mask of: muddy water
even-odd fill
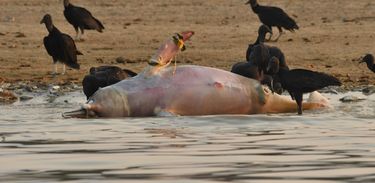
[[[59,97],[50,104],[43,95],[28,101],[0,107],[0,182],[54,182],[58,181],[81,182],[184,182],[192,183],[209,182],[299,182],[375,182],[375,95],[367,97],[357,93],[352,94],[367,98],[362,102],[343,104],[337,100],[341,97],[349,94],[328,95],[334,108],[322,111],[306,112],[303,117],[292,114],[273,115],[181,117],[109,119],[62,119],[61,113],[76,108],[84,99],[81,93],[73,93],[66,96]]]

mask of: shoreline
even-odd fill
[[[31,82],[29,81],[19,81],[10,83],[4,82],[0,83],[0,105],[11,104],[18,101],[27,101],[33,98],[39,94],[47,94],[51,97],[47,100],[52,100],[48,102],[52,102],[56,97],[64,95],[67,93],[78,91],[82,92],[82,86],[78,85],[75,83],[70,81],[66,82],[60,82],[60,84],[52,84],[42,83],[38,81]],[[361,92],[365,95],[371,95],[375,93],[375,85],[362,85],[358,86],[354,86],[350,88],[345,86],[337,87],[327,87],[321,90],[317,90],[321,93],[331,93],[335,94],[353,92]],[[282,94],[285,95],[286,91]]]
[[[60,31],[74,37],[75,33],[74,29],[64,18],[62,1],[51,1],[39,0],[27,1],[1,0],[0,5],[4,9],[0,13],[0,55],[0,87],[6,83],[10,83],[13,88],[25,82],[30,87],[46,88],[50,85],[67,85],[71,83],[80,86],[83,78],[88,72],[90,68],[105,65],[112,65],[138,72],[142,71],[151,57],[163,42],[175,32],[191,30],[196,33],[191,40],[186,42],[187,50],[177,56],[178,65],[189,64],[213,67],[229,71],[232,65],[239,61],[244,61],[247,47],[256,40],[258,28],[260,24],[258,17],[252,12],[249,6],[237,0],[175,1],[167,3],[163,0],[157,0],[148,2],[130,1],[125,3],[121,1],[89,0],[76,0],[74,4],[85,7],[101,20],[106,29],[101,33],[94,31],[86,31],[83,37],[84,41],[76,42],[77,47],[84,55],[78,57],[78,62],[81,66],[81,70],[75,70],[67,69],[66,75],[59,75],[55,78],[50,75],[53,67],[52,59],[47,53],[43,44],[43,38],[48,34],[45,26],[39,23],[42,17],[47,13],[51,14],[54,23]],[[371,0],[361,0],[357,1],[345,0],[319,0],[312,2],[308,0],[291,1],[287,0],[259,0],[260,4],[278,6],[294,17],[301,29],[293,33],[286,31],[278,42],[267,42],[266,44],[279,47],[285,54],[288,65],[291,69],[300,68],[326,73],[337,77],[343,84],[342,89],[349,91],[362,86],[375,85],[375,74],[369,71],[365,64],[359,64],[359,58],[368,53],[375,54],[374,44],[375,40],[374,30],[375,18],[372,12],[375,8],[375,3]],[[124,58],[122,62],[115,60],[120,57]],[[58,64],[58,72],[61,72],[61,64]],[[272,29],[277,36],[277,28]]]

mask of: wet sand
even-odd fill
[[[87,73],[90,67],[102,65],[115,65],[133,70],[138,72],[146,66],[146,62],[165,39],[173,33],[191,29],[197,33],[187,44],[187,50],[176,59],[182,64],[192,64],[216,67],[228,70],[235,62],[245,60],[245,54],[248,44],[255,41],[260,23],[257,17],[243,1],[233,0],[213,0],[199,1],[165,0],[145,1],[131,0],[127,1],[111,0],[73,0],[72,3],[85,7],[101,20],[106,28],[103,33],[87,30],[84,36],[85,41],[76,43],[78,48],[85,55],[79,56],[80,70],[68,70],[66,75],[53,78],[50,74],[53,68],[52,59],[47,53],[43,45],[43,37],[48,35],[44,25],[38,24],[44,14],[50,13],[56,26],[63,32],[75,37],[75,32],[72,26],[68,24],[63,15],[63,4],[61,0],[53,0],[49,1],[41,0],[1,0],[0,5],[1,9],[0,14],[0,83],[30,82],[42,85],[71,83],[80,85],[82,77]],[[284,9],[287,13],[295,18],[300,28],[296,33],[287,32],[277,43],[267,43],[279,47],[284,51],[288,64],[293,68],[304,68],[329,73],[340,78],[344,83],[346,87],[375,84],[375,74],[370,72],[365,64],[359,65],[357,60],[366,53],[375,53],[374,45],[375,39],[375,2],[371,0],[352,1],[348,0],[318,0],[313,2],[306,0],[281,0],[277,1],[261,0],[261,4],[278,6]],[[116,57],[123,57],[129,61],[126,63],[116,63]],[[59,65],[59,73],[63,67]],[[277,36],[277,29],[273,30]]]

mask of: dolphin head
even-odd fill
[[[68,112],[63,113],[63,118],[84,118],[105,117],[118,117],[120,116],[125,117],[130,116],[130,109],[128,103],[127,97],[125,92],[118,88],[114,86],[109,87],[101,88],[91,97],[89,99],[86,104],[83,104],[79,110]]]

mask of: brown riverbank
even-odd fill
[[[196,32],[195,36],[187,44],[188,49],[177,58],[182,64],[192,64],[216,67],[229,70],[232,64],[238,61],[244,60],[247,44],[251,43],[256,39],[259,20],[242,1],[232,0],[181,1],[157,0],[153,1],[85,0],[71,0],[74,4],[84,6],[103,22],[106,28],[104,32],[87,31],[84,37],[85,41],[76,43],[78,48],[85,55],[78,57],[82,70],[68,70],[66,75],[55,78],[50,75],[52,68],[52,59],[45,51],[42,41],[47,32],[44,26],[38,23],[45,13],[50,13],[56,26],[62,31],[74,37],[75,33],[73,27],[67,23],[63,15],[63,6],[60,0],[47,1],[43,0],[1,0],[0,5],[2,9],[0,16],[0,82],[10,82],[29,81],[43,85],[54,84],[75,83],[79,85],[82,78],[92,66],[104,65],[116,65],[139,72],[142,68],[146,66],[146,62],[164,40],[173,33],[186,30],[192,30]],[[340,78],[347,87],[364,85],[375,84],[375,74],[368,71],[365,65],[358,65],[358,58],[366,53],[375,53],[374,45],[375,16],[374,18],[375,4],[372,0],[351,1],[347,0],[318,1],[298,0],[282,0],[278,1],[260,0],[261,4],[272,4],[281,7],[296,19],[301,29],[294,33],[287,32],[277,43],[268,43],[279,47],[284,51],[287,61],[292,68],[306,68],[332,74]],[[117,56],[128,59],[128,63],[116,63]],[[60,64],[59,71],[63,69]]]

